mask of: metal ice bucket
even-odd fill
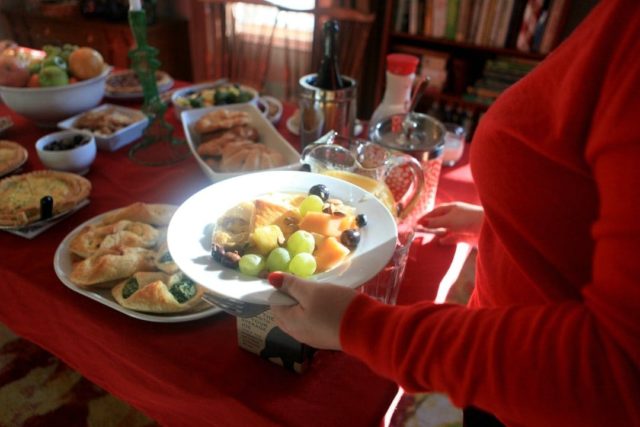
[[[337,90],[327,90],[319,88],[313,85],[317,74],[308,74],[299,79],[300,134],[301,150],[331,130],[335,131],[341,136],[349,138],[353,136],[353,131],[356,118],[356,104],[357,84],[356,80],[343,75],[342,79],[348,84],[346,88]]]

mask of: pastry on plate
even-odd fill
[[[160,245],[156,252],[156,255],[154,259],[154,262],[157,269],[168,274],[172,274],[176,273],[180,270],[177,265],[174,261],[168,249],[166,241]]]
[[[112,72],[107,78],[105,88],[105,92],[108,96],[129,95],[133,95],[142,94],[143,91],[137,76],[133,69]],[[170,88],[173,84],[173,80],[168,73],[158,70],[156,73],[156,81],[158,89],[161,92]]]
[[[156,226],[164,226],[168,225],[177,207],[172,205],[158,204],[150,204],[137,202],[120,209],[105,216],[102,221],[103,224],[110,224],[122,220],[127,220],[141,222]]]
[[[219,110],[212,111],[205,114],[195,122],[195,129],[199,134],[203,134],[217,131],[223,129],[228,129],[237,126],[248,125],[250,121],[249,114],[245,112],[222,109],[217,109]]]
[[[27,225],[41,219],[41,199],[46,196],[50,196],[53,200],[53,216],[69,211],[89,196],[91,189],[91,183],[85,178],[75,174],[57,171],[42,170],[23,174],[11,176],[0,180],[0,225],[17,227]]]
[[[16,142],[5,140],[0,140],[0,176],[3,176],[17,169],[25,163],[28,157],[28,153],[25,148]]]
[[[86,227],[72,239],[69,245],[70,251],[81,257],[86,258],[101,249],[108,249],[121,246],[132,247],[153,248],[158,243],[160,235],[160,231],[150,225],[145,223],[126,220],[121,220],[112,224],[104,225],[91,225]]]
[[[156,313],[174,313],[188,310],[200,302],[204,290],[185,275],[180,273],[170,275],[160,272],[140,272],[112,287],[111,293],[114,298],[119,304],[126,308],[137,311]]]
[[[110,282],[129,277],[139,271],[155,271],[155,251],[143,248],[133,247],[118,247],[98,251],[89,257],[79,262],[73,264],[70,276],[71,281],[80,286],[87,286],[102,285],[109,286]]]

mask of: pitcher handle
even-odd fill
[[[310,151],[319,145],[333,144],[337,134],[336,130],[331,130],[316,140],[309,144],[305,146],[301,153],[301,159],[303,162]]]
[[[425,189],[425,183],[424,172],[421,163],[412,156],[400,153],[394,153],[390,159],[390,163],[385,173],[385,180],[391,171],[398,167],[408,165],[411,172],[412,179],[412,183],[411,187],[414,191],[408,191],[397,201],[396,206],[398,220],[404,219],[412,210],[420,199]]]

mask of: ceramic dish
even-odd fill
[[[0,116],[0,135],[1,135],[7,130],[13,126],[13,122],[10,116]]]
[[[86,297],[96,301],[128,316],[138,319],[152,322],[169,323],[183,322],[200,319],[222,312],[219,308],[203,302],[187,312],[171,314],[157,314],[137,312],[126,308],[118,304],[113,297],[110,289],[86,288],[79,287],[72,282],[69,277],[72,269],[72,255],[69,249],[69,245],[73,238],[85,227],[92,224],[100,223],[103,217],[104,217],[112,212],[106,212],[87,221],[77,227],[65,237],[56,250],[53,263],[56,274],[65,286],[74,291]]]
[[[176,117],[180,120],[182,111],[196,110],[204,108],[219,107],[227,107],[233,105],[251,104],[257,107],[258,103],[259,95],[257,91],[250,87],[242,85],[237,85],[240,90],[249,94],[251,96],[247,101],[228,103],[221,105],[186,106],[181,104],[180,99],[186,99],[190,96],[200,93],[205,90],[217,89],[223,87],[232,86],[235,84],[228,82],[225,78],[217,81],[202,83],[182,88],[173,92],[171,99]]]
[[[0,140],[0,177],[4,176],[19,170],[24,165],[28,158],[28,151],[22,146],[16,142],[4,140]]]
[[[300,155],[278,132],[274,127],[254,105],[246,104],[236,104],[217,107],[211,107],[207,109],[198,109],[186,111],[182,113],[182,121],[185,135],[190,149],[204,173],[214,182],[240,175],[251,173],[246,171],[232,172],[219,172],[215,171],[201,158],[196,149],[201,142],[200,136],[194,129],[195,124],[198,119],[208,112],[220,109],[225,109],[233,111],[243,111],[249,114],[251,126],[255,128],[260,136],[260,141],[270,148],[279,152],[285,157],[286,165],[272,170],[296,170],[300,168]]]
[[[112,99],[131,100],[142,99],[143,95],[142,88],[134,76],[134,70],[119,70],[111,73],[106,81],[105,96]],[[172,77],[167,73],[163,71],[157,71],[157,88],[159,93],[165,92],[173,87],[174,81]],[[123,78],[130,82],[125,86],[119,86],[118,81]],[[135,82],[137,84],[131,84]]]
[[[368,223],[361,231],[361,242],[345,261],[331,270],[311,276],[311,280],[336,284],[355,288],[372,278],[390,259],[394,251],[397,238],[396,223],[387,209],[370,193],[348,182],[327,176],[307,172],[273,171],[241,176],[212,185],[198,192],[181,205],[175,213],[169,225],[167,240],[171,256],[182,271],[212,292],[227,299],[257,304],[292,304],[294,300],[276,291],[264,279],[243,275],[237,271],[223,267],[211,258],[211,233],[218,218],[238,203],[276,192],[293,193],[307,193],[311,186],[323,183],[334,197],[355,208],[357,213],[367,215]]]
[[[130,117],[137,117],[138,120],[114,132],[110,135],[106,135],[95,131],[90,131],[95,137],[97,148],[104,151],[114,151],[127,145],[141,137],[148,123],[148,119],[140,110],[109,104],[103,104],[103,105],[84,113],[71,117],[57,124],[60,129],[76,129],[75,124],[80,117],[87,113],[93,113],[105,111],[111,109]]]
[[[278,123],[282,116],[283,110],[283,106],[281,101],[274,97],[270,96],[261,96],[258,101],[260,110],[274,125]]]

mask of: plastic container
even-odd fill
[[[411,91],[413,83],[415,79],[415,74],[419,59],[415,56],[404,54],[387,54],[386,87],[382,101],[375,110],[371,118],[369,129],[373,132],[375,125],[390,116],[398,114],[404,114],[408,111],[411,100]]]

